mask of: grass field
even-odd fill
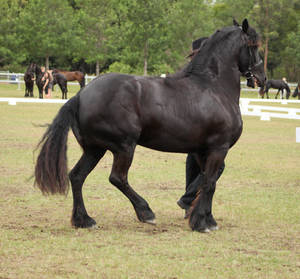
[[[56,104],[26,104],[18,103],[15,107],[0,102],[0,225],[0,278],[102,278],[106,279],[133,278],[164,278],[168,279],[195,278],[266,278],[291,279],[300,278],[300,144],[295,142],[295,128],[300,126],[299,121],[293,120],[273,119],[269,121],[261,121],[256,117],[244,117],[244,132],[239,140],[226,157],[226,168],[217,186],[213,208],[220,230],[207,234],[192,232],[183,218],[184,213],[175,203],[184,192],[185,178],[185,155],[164,153],[138,147],[129,176],[129,180],[134,189],[148,201],[157,218],[157,225],[153,226],[138,222],[130,202],[115,188],[108,181],[112,158],[108,152],[85,182],[84,197],[88,212],[97,222],[99,228],[93,230],[75,229],[70,226],[72,196],[43,196],[33,185],[34,149],[45,129],[32,124],[50,123],[60,107]],[[68,150],[69,168],[73,166],[81,155],[81,150],[70,132]],[[10,86],[0,85],[0,97],[22,97],[23,93]],[[70,87],[71,95],[76,93],[76,88]]]

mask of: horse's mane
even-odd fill
[[[209,74],[209,76],[213,75],[218,74],[218,62],[223,61],[224,57],[223,58],[222,54],[226,54],[239,43],[242,44],[255,45],[259,45],[259,37],[255,30],[249,26],[246,34],[240,26],[231,26],[218,30],[207,39],[204,43],[201,48],[201,55],[199,51],[195,56],[195,57],[190,63],[189,71],[188,75],[203,73]]]

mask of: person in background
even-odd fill
[[[45,92],[45,98],[51,98],[52,94],[53,82],[52,70],[46,70],[45,67],[42,66],[41,69],[43,73],[42,81],[44,81],[43,92]]]

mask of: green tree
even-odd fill
[[[18,64],[25,59],[25,55],[17,49],[20,44],[20,41],[17,32],[17,21],[19,12],[21,7],[18,0],[1,0],[0,19],[0,66],[6,66],[14,64]]]
[[[166,19],[168,14],[167,1],[151,0],[123,0],[121,9],[119,12],[122,16],[122,21],[120,22],[121,38],[118,39],[122,41],[122,55],[120,58],[122,62],[129,65],[137,71],[147,75],[149,71],[151,72],[155,72],[159,64],[163,64],[163,58],[167,43],[167,39],[168,27]]]
[[[274,69],[281,64],[281,53],[284,49],[286,40],[289,32],[296,27],[296,22],[290,21],[293,11],[294,1],[280,0],[255,0],[255,4],[252,10],[249,15],[255,22],[260,32],[262,37],[264,56],[264,62],[265,72],[270,71],[271,76],[273,76]]]
[[[117,46],[117,42],[114,41],[114,38],[118,32],[118,18],[115,12],[116,1],[112,0],[76,0],[76,7],[78,8],[77,17],[77,30],[75,42],[76,58],[77,60],[83,58],[89,63],[96,63],[96,74],[99,75],[100,64],[103,63],[114,54],[114,50]]]
[[[72,51],[72,45],[73,11],[67,0],[50,0],[46,1],[42,0],[30,0],[20,14],[20,18],[18,24],[19,28],[18,29],[20,37],[22,41],[23,50],[27,52],[29,56],[37,59],[44,58],[46,67],[49,67],[49,57],[66,56]]]
[[[209,36],[217,29],[213,19],[213,5],[207,3],[208,1],[201,0],[197,1],[189,0],[179,0],[173,2],[168,19],[168,33],[169,49],[167,53],[168,63],[172,64],[172,68],[176,69],[184,63],[186,63],[185,57],[189,52],[193,41],[201,37]],[[220,24],[217,28],[220,28]]]
[[[298,19],[298,27],[296,31],[292,32],[290,32],[286,41],[286,47],[283,52],[282,55],[282,59],[284,62],[285,70],[290,80],[300,82],[300,19]]]
[[[213,19],[215,23],[221,26],[224,25],[228,25],[232,24],[232,20],[233,18],[237,20],[238,22],[242,22],[243,19],[248,17],[250,12],[253,8],[255,0],[250,0],[246,1],[242,0],[218,0],[213,7]]]

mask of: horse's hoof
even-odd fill
[[[189,211],[191,210],[185,210],[185,212],[184,219],[188,219],[189,217],[191,212]]]
[[[215,231],[219,230],[218,226],[212,226],[210,227],[209,228],[210,231]]]
[[[205,228],[203,229],[195,230],[201,233],[209,233],[210,231],[210,229],[209,228]]]
[[[90,227],[87,228],[90,230],[97,230],[101,228],[96,224],[94,224]]]
[[[89,229],[94,227],[97,226],[95,220],[88,216],[88,217],[83,218],[85,219],[79,218],[73,218],[71,222],[74,227],[77,228],[87,228]]]
[[[156,220],[154,219],[150,219],[152,220],[145,220],[145,223],[153,225],[156,225]]]

